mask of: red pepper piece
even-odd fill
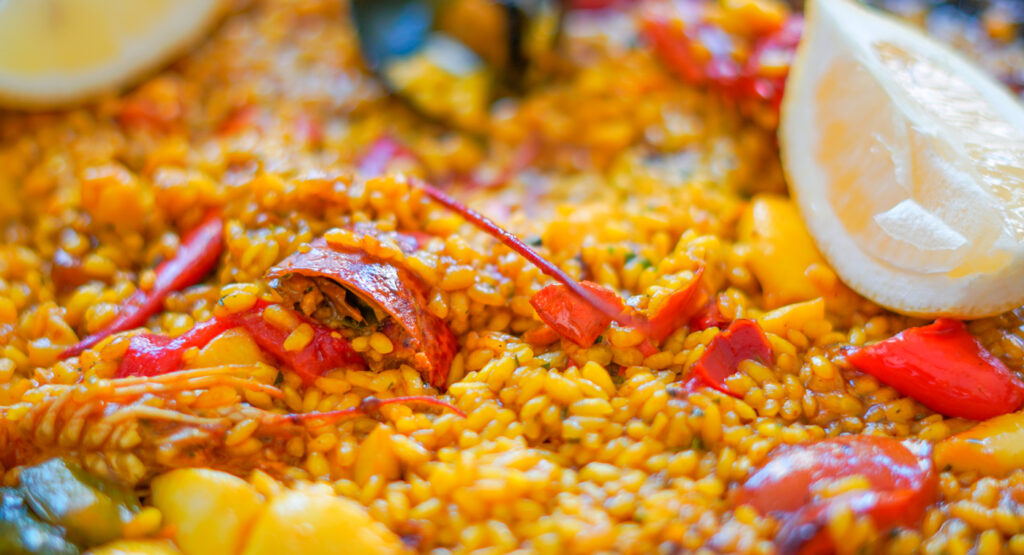
[[[117,318],[102,330],[86,338],[63,352],[60,357],[62,359],[75,356],[112,334],[143,326],[148,319],[162,308],[164,301],[169,294],[183,289],[197,283],[216,266],[223,248],[223,222],[218,214],[212,212],[194,229],[185,236],[174,257],[161,263],[155,270],[156,278],[150,292],[138,290],[124,302]]]
[[[749,504],[763,514],[772,514],[783,521],[776,540],[781,553],[830,553],[835,550],[826,531],[829,518],[839,507],[848,507],[857,514],[869,515],[877,526],[888,528],[899,526],[914,526],[922,519],[927,507],[937,500],[938,480],[931,458],[931,445],[915,440],[899,441],[888,437],[859,435],[830,438],[813,443],[781,446],[773,451],[764,465],[752,474],[738,491],[735,501],[737,505]],[[824,480],[841,479],[853,476],[864,476],[872,488],[824,499],[816,499],[811,487]]]
[[[655,50],[664,62],[684,82],[695,85],[705,83],[706,77],[703,66],[694,56],[690,39],[686,35],[683,29],[660,17],[646,17],[642,22],[643,32],[651,42]]]
[[[723,47],[739,39],[749,44],[750,40],[728,33],[715,24],[697,22],[686,27],[680,22],[672,21],[670,14],[650,10],[643,18],[643,31],[662,61],[684,82],[694,85],[707,84],[727,98],[735,100],[754,99],[764,101],[776,109],[780,107],[786,77],[785,72],[765,74],[764,67],[786,65],[792,60],[802,32],[802,16],[792,14],[780,29],[760,37],[748,45],[751,55],[742,63],[731,56],[732,48]],[[700,60],[694,53],[698,50],[712,54],[708,61]],[[695,47],[696,42],[709,46]]]
[[[649,339],[645,338],[637,347],[643,356],[646,357],[656,354],[661,351],[654,346]]]
[[[216,132],[219,136],[224,137],[236,134],[251,128],[257,128],[259,123],[260,115],[258,108],[252,105],[246,105],[235,109],[222,121],[218,127]]]
[[[742,397],[726,387],[725,379],[737,371],[739,363],[745,360],[755,360],[767,365],[772,364],[772,351],[766,335],[754,321],[741,319],[733,322],[728,329],[716,336],[709,344],[706,351],[693,366],[691,377],[685,386],[691,391],[707,386],[737,398]]]
[[[561,336],[584,348],[593,345],[598,336],[607,329],[612,320],[606,313],[595,308],[562,284],[555,283],[544,287],[530,298],[530,302],[540,318]],[[623,308],[622,301],[614,291],[593,282],[583,281],[580,285],[609,303],[618,303]]]
[[[748,60],[744,71],[746,95],[768,101],[776,110],[780,107],[784,91],[786,74],[768,77],[764,75],[762,69],[764,64],[775,65],[784,60],[787,65],[792,62],[803,30],[803,17],[797,13],[788,17],[781,29],[757,41]],[[777,58],[773,62],[770,58]]]
[[[264,320],[261,306],[251,311],[239,314],[234,319],[237,324],[245,328],[262,350],[272,355],[300,375],[306,384],[310,384],[327,371],[344,366],[356,365],[365,367],[365,361],[338,332],[301,315],[295,315],[312,326],[315,334],[309,344],[297,351],[286,351],[283,345],[290,333],[274,326]]]
[[[722,329],[729,325],[732,321],[724,316],[720,311],[717,300],[713,299],[709,301],[695,313],[688,324],[691,329],[701,331],[712,327],[716,327]]]
[[[703,265],[698,268],[690,282],[684,287],[672,293],[653,315],[649,316],[650,328],[649,336],[655,340],[662,341],[675,330],[688,323],[706,301],[708,296],[700,284],[704,271]]]
[[[322,237],[313,242],[308,252],[294,254],[268,271],[265,279],[282,281],[294,275],[328,280],[358,294],[363,299],[371,301],[390,316],[406,333],[407,347],[415,350],[414,365],[425,374],[429,383],[436,387],[444,387],[451,362],[458,347],[457,340],[446,323],[426,309],[428,288],[410,271],[393,263],[378,259],[364,252],[332,249]]]
[[[183,352],[192,347],[202,348],[219,334],[235,326],[234,322],[229,319],[219,319],[215,318],[197,324],[189,331],[179,337],[173,338],[165,335],[150,333],[143,333],[132,337],[129,342],[129,347],[118,367],[116,377],[137,376],[154,376],[166,374],[180,369]]]
[[[1024,401],[1024,383],[967,331],[962,321],[944,318],[926,326],[908,329],[886,340],[860,349],[848,357],[849,362],[859,369],[937,412],[947,416],[983,420],[1017,410]]]
[[[176,338],[150,333],[141,334],[131,338],[128,349],[119,366],[116,377],[160,375],[179,370],[184,351],[192,347],[202,348],[218,335],[231,328],[242,327],[249,333],[262,350],[275,357],[302,377],[305,383],[310,384],[327,371],[349,365],[365,366],[365,361],[340,334],[299,314],[295,316],[314,328],[314,337],[306,347],[298,351],[285,351],[283,344],[289,333],[273,326],[263,319],[263,310],[270,304],[260,300],[253,308],[243,312],[198,323],[188,332]]]

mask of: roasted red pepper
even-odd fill
[[[650,328],[648,336],[661,342],[674,331],[689,322],[707,300],[707,295],[700,282],[704,272],[704,267],[700,265],[691,281],[685,286],[671,294],[655,313],[649,316]]]
[[[604,312],[596,309],[561,283],[555,283],[544,287],[530,298],[530,302],[540,318],[561,336],[584,348],[592,346],[599,335],[607,329],[613,319]],[[617,293],[596,283],[583,281],[580,285],[610,303],[617,303],[624,309],[622,302]]]
[[[451,362],[458,348],[457,339],[444,321],[427,310],[429,289],[419,278],[399,264],[376,258],[362,251],[330,247],[324,238],[314,240],[309,251],[296,253],[269,270],[266,277],[293,306],[302,307],[303,296],[312,287],[317,287],[323,299],[318,305],[304,309],[317,309],[322,305],[330,315],[342,318],[346,315],[356,318],[362,317],[350,305],[350,301],[370,304],[386,313],[400,328],[388,327],[386,322],[376,322],[397,347],[414,350],[413,364],[426,375],[428,383],[436,387],[444,387]],[[416,250],[417,238],[399,234],[397,244],[406,251]]]
[[[737,371],[739,363],[745,360],[754,360],[767,365],[772,365],[772,348],[766,336],[756,322],[742,319],[735,321],[724,331],[712,339],[705,352],[692,367],[691,376],[686,384],[686,389],[691,392],[706,386],[736,397],[742,397],[725,386],[725,379]]]
[[[757,41],[745,66],[741,83],[742,91],[749,97],[756,98],[769,102],[777,111],[781,105],[789,65],[793,60],[803,31],[803,18],[799,15],[791,15],[785,22],[782,28],[775,32],[763,37]],[[774,74],[764,70],[768,67],[779,68],[784,66],[784,70]]]
[[[937,500],[938,482],[931,458],[931,445],[924,442],[912,440],[899,441],[889,437],[858,435],[831,438],[808,444],[785,445],[774,450],[764,465],[752,473],[736,494],[736,505],[750,505],[763,514],[771,514],[783,522],[776,539],[780,553],[832,553],[835,549],[826,530],[829,519],[837,508],[847,507],[856,514],[869,515],[877,526],[888,529],[898,526],[914,526],[921,520],[928,506]],[[855,490],[832,497],[818,498],[813,490],[829,480],[837,480],[861,475],[870,485],[870,489]]]
[[[717,327],[722,330],[732,322],[732,321],[723,315],[719,308],[717,300],[711,299],[693,315],[688,325],[694,330],[701,331],[713,327]]]
[[[257,128],[259,123],[260,115],[258,108],[252,105],[245,105],[231,111],[225,119],[219,125],[216,132],[219,136],[224,137],[230,136],[252,128]]]
[[[118,368],[117,377],[159,375],[180,370],[183,352],[192,347],[201,348],[222,332],[235,327],[243,327],[262,350],[276,358],[301,376],[304,382],[311,383],[327,371],[344,366],[356,366],[365,367],[365,361],[340,334],[299,314],[294,315],[314,329],[313,339],[303,349],[296,351],[285,351],[284,343],[290,332],[275,327],[263,319],[263,310],[270,304],[261,300],[252,309],[198,323],[188,332],[176,338],[158,334],[146,333],[132,337],[127,351]]]
[[[664,63],[684,82],[695,85],[708,85],[726,97],[736,100],[753,99],[764,101],[777,109],[781,103],[788,66],[794,55],[802,30],[802,16],[792,14],[781,28],[752,40],[726,31],[718,25],[705,21],[684,24],[682,19],[672,17],[667,11],[648,10],[642,21],[643,31]],[[751,54],[744,60],[732,57],[737,50],[748,50]],[[735,48],[735,42],[745,43],[745,48]]]
[[[927,326],[908,329],[888,339],[860,349],[848,356],[849,362],[859,369],[937,412],[947,416],[983,420],[1017,410],[1024,401],[1024,383],[967,331],[963,321],[943,318]]]
[[[167,296],[197,283],[216,266],[223,248],[223,222],[218,214],[212,212],[194,229],[185,236],[174,257],[160,264],[155,271],[156,277],[152,287],[149,291],[138,290],[124,302],[116,319],[102,330],[84,339],[60,354],[62,359],[75,356],[112,334],[143,326],[150,317],[160,311]]]

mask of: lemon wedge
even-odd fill
[[[157,66],[187,46],[210,26],[226,3],[222,0],[0,0],[0,103],[9,107],[46,108],[69,104],[124,85],[139,74]]]
[[[1024,108],[1001,85],[956,52],[906,24],[849,0],[817,0],[809,3],[805,31],[786,86],[779,135],[782,159],[792,194],[815,241],[838,275],[857,292],[889,309],[909,315],[972,318],[996,314],[1024,303]]]

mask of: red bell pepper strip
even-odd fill
[[[259,123],[260,115],[259,109],[253,105],[245,105],[231,111],[225,119],[221,122],[216,131],[217,135],[224,137],[236,134],[251,128],[257,128]]]
[[[555,283],[544,287],[530,298],[530,302],[540,318],[561,336],[584,348],[592,346],[598,336],[607,329],[612,320],[605,312],[598,310],[578,296],[574,294],[562,283]],[[617,293],[601,285],[584,280],[580,285],[610,303],[622,303]]]
[[[226,318],[214,318],[194,325],[192,329],[184,334],[175,338],[161,334],[147,332],[132,337],[129,341],[129,346],[118,367],[115,377],[119,378],[133,376],[159,376],[179,370],[184,352],[191,347],[202,348],[219,334],[235,326],[231,320]]]
[[[932,463],[930,443],[913,440],[900,440],[879,436],[856,435],[831,438],[813,443],[781,446],[773,451],[764,465],[752,473],[735,496],[736,505],[750,505],[763,514],[771,514],[783,522],[776,539],[780,553],[832,553],[835,549],[826,530],[829,518],[837,508],[847,507],[855,513],[870,516],[876,525],[888,529],[898,526],[914,526],[921,520],[928,506],[936,501],[938,494],[938,478]],[[829,498],[815,498],[813,487],[825,480],[834,480],[861,475],[870,483],[870,489],[850,492]]]
[[[734,59],[731,54],[735,48],[695,48],[695,41],[702,41],[706,44],[727,44],[731,41],[752,42],[748,39],[729,33],[717,25],[704,21],[684,27],[681,21],[675,21],[664,11],[648,10],[642,20],[642,30],[661,59],[681,80],[692,85],[708,85],[726,97],[738,100],[752,98],[767,102],[776,110],[781,103],[786,75],[775,70],[765,73],[765,66],[787,65],[794,55],[802,30],[802,17],[797,14],[791,15],[780,29],[765,35],[748,45],[751,55],[744,61]],[[704,61],[696,55],[697,50],[710,53],[710,59]]]
[[[365,301],[373,303],[393,319],[404,332],[393,338],[417,351],[412,362],[425,375],[429,384],[441,388],[446,382],[452,359],[458,348],[457,339],[444,321],[427,310],[429,288],[409,270],[390,261],[380,260],[362,251],[331,248],[325,239],[321,238],[312,242],[308,252],[297,252],[269,270],[265,276],[287,300],[296,301],[287,285],[288,280],[298,277],[329,282],[320,288],[329,296],[328,290],[343,295],[352,292]],[[417,242],[414,237],[405,236],[397,243],[405,250],[415,250]]]
[[[967,330],[962,321],[944,318],[929,325],[905,330],[893,337],[860,349],[848,356],[849,362],[859,369],[937,412],[947,416],[983,420],[1017,410],[1024,401],[1024,383],[974,337]]]
[[[802,34],[804,20],[801,15],[795,14],[788,17],[782,28],[758,40],[755,45],[744,69],[742,82],[743,92],[746,96],[768,101],[777,111],[781,105],[788,68],[793,59]],[[762,68],[766,65],[774,65],[784,61],[787,71],[780,75],[765,76]]]
[[[327,371],[344,366],[353,366],[365,367],[365,361],[340,334],[299,314],[295,316],[311,326],[315,332],[313,338],[307,346],[297,351],[286,351],[283,343],[290,333],[274,326],[264,320],[262,311],[270,304],[261,300],[252,309],[198,323],[188,332],[176,338],[158,334],[146,333],[132,337],[128,349],[119,366],[115,377],[160,375],[179,370],[184,351],[192,347],[201,348],[222,332],[235,327],[243,327],[263,351],[271,355],[300,375],[305,383],[310,384]]]
[[[662,341],[675,330],[687,324],[707,300],[707,295],[700,283],[704,272],[704,265],[698,268],[690,282],[684,287],[672,293],[654,314],[649,316],[650,328],[649,336],[655,340]]]
[[[682,28],[675,26],[669,21],[663,18],[651,15],[642,20],[642,30],[662,60],[681,79],[686,83],[696,85],[704,83],[706,78],[702,65],[695,57],[689,40]]]
[[[125,301],[117,318],[100,331],[87,337],[63,352],[60,357],[62,359],[78,355],[112,334],[143,326],[148,319],[159,311],[168,295],[197,283],[216,266],[223,248],[223,222],[218,213],[210,213],[199,225],[185,236],[174,257],[158,265],[155,271],[156,277],[152,287],[149,291],[138,290]]]
[[[690,379],[686,382],[686,389],[691,392],[706,386],[738,398],[743,397],[730,390],[725,384],[725,379],[737,371],[739,363],[745,360],[755,360],[767,365],[772,364],[772,350],[767,338],[757,323],[751,320],[740,319],[733,322],[729,328],[712,339],[705,352],[692,367]]]
[[[729,325],[732,321],[723,315],[719,308],[717,300],[713,299],[709,301],[695,313],[688,324],[691,329],[701,331],[712,327],[716,327],[722,329]]]

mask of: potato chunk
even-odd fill
[[[185,555],[197,555],[217,553],[226,554],[238,553],[245,539],[250,523],[264,503],[262,496],[247,482],[228,473],[207,469],[178,469],[159,476],[152,483],[152,502],[163,514],[164,522],[175,528],[175,541]]]
[[[743,215],[739,225],[740,239],[752,247],[749,262],[752,272],[761,284],[766,308],[773,308],[818,297],[824,294],[806,272],[812,264],[826,265],[805,226],[796,207],[791,200],[779,196],[763,194],[754,198]]]
[[[398,537],[380,523],[372,519],[363,508],[353,501],[335,496],[328,488],[308,487],[287,492],[273,498],[254,523],[243,555],[279,555],[290,553],[313,555],[344,553],[351,555],[372,555],[398,553],[402,552],[402,544]]]

